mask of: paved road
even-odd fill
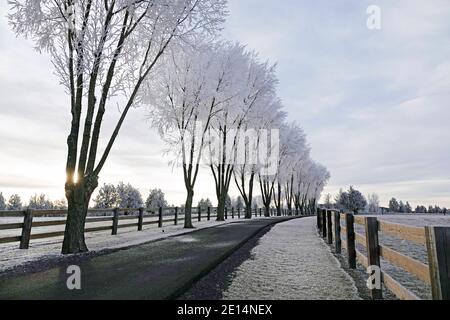
[[[67,290],[66,282],[68,275],[66,274],[67,266],[61,266],[37,273],[8,278],[0,278],[0,299],[166,299],[175,297],[190,287],[192,283],[206,274],[220,262],[225,259],[241,245],[261,230],[275,223],[287,220],[290,218],[272,218],[266,219],[239,222],[202,230],[190,234],[174,237],[158,242],[140,246],[93,258],[86,261],[80,262],[82,290]]]

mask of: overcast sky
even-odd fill
[[[239,41],[260,52],[261,57],[278,63],[279,91],[291,119],[299,121],[308,133],[313,158],[327,166],[333,177],[325,192],[333,193],[352,184],[364,193],[377,192],[385,205],[391,196],[413,204],[437,204],[450,207],[450,2],[446,0],[408,0],[384,1],[344,0],[339,1],[259,0],[230,0],[230,14],[224,32],[225,38]],[[17,192],[27,201],[31,194],[45,192],[53,199],[63,198],[66,150],[65,142],[70,122],[69,101],[54,75],[48,56],[35,53],[32,42],[16,38],[6,23],[7,6],[3,0],[0,6],[0,190],[7,197]],[[143,107],[130,114],[100,178],[100,183],[129,182],[138,187],[145,196],[149,188],[158,187],[165,191],[170,202],[178,205],[183,202],[185,193],[180,170],[168,167],[169,158],[162,156],[163,146],[154,130],[150,130]],[[209,170],[204,169],[196,188],[196,198],[207,197],[215,199]],[[379,5],[382,15],[382,30],[368,30],[366,8],[372,4]],[[120,113],[112,107],[105,122],[105,132],[112,130],[112,123]]]

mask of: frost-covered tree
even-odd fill
[[[222,221],[224,220],[225,201],[233,178],[233,173],[236,162],[238,156],[237,152],[241,134],[245,127],[245,125],[250,118],[250,114],[256,107],[258,99],[266,92],[267,88],[271,89],[271,83],[274,79],[273,73],[270,66],[260,63],[255,53],[246,51],[245,47],[237,43],[229,47],[226,59],[223,64],[227,71],[225,83],[227,83],[226,98],[222,104],[220,109],[212,120],[209,132],[209,142],[208,146],[209,166],[214,179],[216,195],[218,204],[217,215],[217,220]]]
[[[168,204],[165,198],[165,196],[164,192],[160,189],[154,188],[156,189],[151,189],[145,203],[146,208],[155,212],[158,208],[162,207],[163,208],[168,206]]]
[[[335,204],[338,209],[342,210],[346,209],[346,204],[348,201],[348,196],[346,192],[341,188],[338,193],[335,197],[334,202],[335,200]]]
[[[296,123],[285,123],[280,129],[280,142],[278,164],[278,169],[275,178],[275,183],[273,187],[274,201],[275,206],[277,209],[277,215],[281,216],[282,202],[284,201],[290,213],[292,213],[292,207],[294,203],[294,189],[296,172],[304,161],[305,163],[309,158],[309,148],[306,142],[306,136],[302,128]]]
[[[265,137],[258,136],[259,139],[263,138],[267,140],[266,145],[262,146],[258,144],[258,149],[263,151],[267,156],[267,160],[265,164],[258,163],[260,164],[257,173],[262,204],[264,207],[264,214],[267,218],[270,214],[271,206],[274,194],[274,188],[277,177],[279,162],[279,153],[280,145],[279,141],[280,137],[279,130],[283,123],[287,114],[280,110],[282,107],[281,100],[275,95],[266,103],[269,110],[272,110],[272,117],[267,118],[265,123],[261,121],[263,125],[260,129],[264,129],[271,130],[270,135]],[[270,111],[266,113],[266,115],[270,114]],[[267,147],[267,152],[263,150]],[[259,140],[259,144],[261,144],[261,140]]]
[[[403,201],[401,199],[399,203],[399,208],[398,212],[402,213],[406,213],[406,207]]]
[[[187,42],[204,34],[214,34],[223,23],[225,14],[226,0],[87,0],[83,1],[67,0],[12,0],[7,2],[10,6],[9,22],[16,34],[33,39],[39,51],[47,51],[51,56],[56,74],[70,96],[71,126],[67,142],[68,150],[67,155],[65,191],[68,203],[68,215],[62,251],[65,254],[87,251],[84,236],[85,218],[92,193],[98,187],[98,179],[126,117],[131,108],[140,104],[142,100],[141,89],[165,52],[174,42]],[[103,152],[99,154],[100,136],[105,112],[117,104],[121,104],[121,114],[111,135],[107,134]],[[86,116],[82,127],[81,114]]]
[[[19,195],[18,194],[15,194],[11,195],[8,201],[7,208],[7,210],[22,210],[23,207],[21,199]]]
[[[418,205],[415,210],[415,213],[427,213],[428,211],[426,207],[422,205]]]
[[[130,184],[126,184],[122,182],[120,182],[116,188],[117,194],[118,192],[119,201],[118,206],[121,208],[140,208],[143,206],[143,202],[142,197],[138,189],[137,189]]]
[[[278,81],[275,75],[275,67],[267,63],[260,63],[255,53],[249,63],[248,81],[246,85],[248,88],[248,96],[244,98],[242,110],[242,118],[238,120],[237,131],[238,138],[232,147],[238,161],[234,161],[233,168],[233,177],[245,205],[245,218],[250,219],[252,216],[252,208],[254,191],[255,179],[260,171],[261,167],[267,163],[266,159],[261,159],[260,156],[265,150],[261,150],[268,147],[264,140],[267,140],[267,131],[280,123],[284,116],[280,110],[282,106],[280,103],[274,103],[274,100],[278,101],[276,97],[276,85]]]
[[[400,207],[399,203],[396,198],[392,198],[389,202],[389,208],[390,212],[396,213],[400,211]]]
[[[367,206],[367,202],[365,198],[360,191],[356,190],[353,186],[350,186],[349,190],[346,192],[340,191],[338,196],[336,200],[336,204],[338,204],[341,208],[345,209],[350,210],[355,214],[356,214]]]
[[[242,210],[244,207],[244,202],[242,197],[240,196],[238,196],[233,202],[232,207],[234,207],[236,209]]]
[[[172,50],[171,55],[166,57],[164,67],[160,69],[159,76],[148,90],[148,96],[152,103],[153,123],[159,130],[161,136],[174,158],[171,162],[182,166],[184,182],[187,194],[185,205],[185,228],[192,228],[191,212],[195,186],[197,179],[204,150],[207,146],[207,136],[212,120],[222,107],[233,95],[234,81],[232,75],[233,68],[232,57],[235,51],[235,46],[229,43],[221,42],[211,44],[201,42],[194,47],[188,46],[180,46]]]
[[[203,211],[207,210],[208,206],[210,208],[212,207],[212,203],[209,198],[205,198],[207,199],[201,199],[198,203],[197,207],[201,208],[202,212]]]
[[[5,199],[3,195],[4,194],[0,192],[0,210],[6,210],[6,204]]]
[[[231,197],[227,194],[225,200],[225,207],[227,208],[231,208],[232,206],[232,201]]]
[[[380,208],[379,203],[380,205],[379,197],[376,193],[372,193],[367,196],[367,203],[368,201],[367,209],[368,213],[379,213]]]
[[[408,213],[412,213],[412,208],[409,202],[407,201],[405,205],[405,212]]]
[[[289,150],[280,163],[281,172],[278,176],[278,182],[281,182],[284,186],[284,192],[286,204],[290,215],[292,215],[293,206],[295,206],[296,186],[298,186],[298,179],[302,180],[301,176],[303,167],[311,163],[310,156],[310,149],[307,143],[306,136],[302,128],[296,123],[291,123],[287,133],[289,137],[287,142],[289,147]],[[321,171],[324,168],[316,164],[310,166],[310,171],[303,178],[309,185],[311,191],[314,191],[310,200],[314,199],[314,207],[315,205],[317,191],[318,193],[319,184],[323,177],[320,175],[326,173]],[[320,192],[322,191],[320,187]]]
[[[47,198],[45,194],[42,194],[38,195],[36,194],[30,198],[28,206],[29,209],[44,210],[49,210],[54,208],[52,202]]]
[[[62,210],[67,209],[67,204],[66,199],[62,198],[64,199],[56,200],[53,202],[53,208],[58,210]]]
[[[330,209],[331,209],[333,205],[332,200],[332,195],[329,193],[327,193],[324,198],[324,204],[325,208]]]
[[[310,174],[306,177],[308,186],[305,192],[305,196],[304,196],[307,200],[304,201],[302,212],[309,214],[315,214],[316,209],[318,200],[321,196],[323,190],[328,182],[330,178],[330,174],[326,168],[322,165],[313,161],[310,170]]]
[[[352,186],[351,185],[348,191],[348,201],[347,208],[352,211],[356,214],[367,206],[367,202],[365,198],[361,192],[357,190]]]
[[[108,209],[115,208],[119,206],[120,200],[120,198],[115,186],[112,184],[103,184],[103,185],[98,191],[98,193],[94,200],[95,206],[94,204],[94,208],[101,209]]]

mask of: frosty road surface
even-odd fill
[[[359,299],[357,289],[349,275],[344,271],[323,240],[318,237],[315,227],[315,217],[293,220],[276,225],[266,234],[261,238],[259,243],[251,252],[253,258],[246,261],[236,270],[233,280],[223,294],[223,299],[281,299],[285,300],[300,299],[316,300],[337,299]]]
[[[294,300],[307,300],[344,299],[351,300],[360,299],[354,281],[341,267],[339,263],[323,240],[317,234],[315,223],[317,218],[311,217],[284,222],[276,225],[258,239],[254,239],[237,251],[198,282],[180,298],[190,300],[208,299],[265,300],[271,299]]]

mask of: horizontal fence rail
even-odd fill
[[[156,226],[160,228],[169,225],[177,225],[184,222],[185,216],[185,208],[169,207],[167,208],[160,208],[153,210],[141,208],[89,209],[86,220],[85,233],[91,233],[105,231],[111,231],[111,235],[117,235],[120,229],[134,228],[138,231],[142,231],[145,226]],[[0,211],[0,218],[5,217],[19,217],[23,218],[23,222],[16,222],[0,224],[0,244],[19,242],[20,249],[28,249],[31,240],[59,237],[64,236],[64,231],[56,231],[42,232],[42,227],[48,227],[65,226],[66,222],[67,210],[30,210],[10,211]],[[210,221],[218,218],[217,207],[209,207],[205,208],[193,207],[191,210],[191,216],[192,222]],[[232,219],[245,219],[245,208],[233,208],[225,208],[225,220]],[[281,211],[271,208],[269,211],[269,217],[278,216],[288,216],[301,215],[298,211],[283,209]],[[265,208],[253,208],[251,211],[251,217],[265,217]],[[3,230],[20,230],[22,234],[11,236],[2,236]],[[57,220],[32,221],[37,217],[42,219],[49,218],[62,218]],[[105,223],[111,222],[107,225],[97,226],[92,224]],[[39,233],[31,233],[36,230]]]
[[[347,259],[350,269],[356,269],[356,260],[366,268],[375,266],[380,268],[382,282],[397,298],[405,300],[419,300],[416,294],[407,289],[396,279],[381,268],[380,258],[412,275],[426,284],[431,286],[433,300],[450,300],[450,227],[437,227],[433,226],[417,227],[379,220],[375,217],[361,216],[318,208],[317,213],[317,225],[318,233],[330,244],[335,244],[336,254],[341,254],[341,245],[343,244],[347,250]],[[422,262],[405,255],[393,249],[379,243],[379,233],[395,237],[401,241],[406,240],[425,247],[428,257],[428,265]],[[372,299],[382,299],[382,291],[378,289],[371,289]],[[365,235],[355,232],[354,224],[362,226],[365,230]],[[366,250],[367,255],[356,249],[356,243]],[[330,230],[335,230],[331,235]],[[334,219],[328,218],[334,215]],[[344,224],[340,225],[342,220]]]

